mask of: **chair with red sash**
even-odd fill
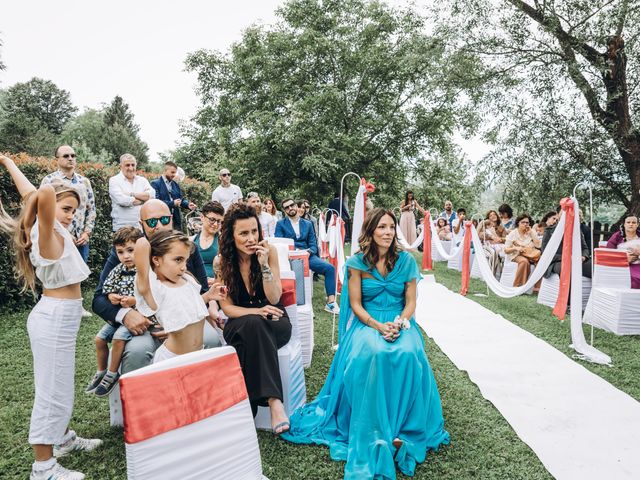
[[[626,252],[621,250],[598,248],[594,252],[594,271],[592,292],[584,316],[584,322],[619,335],[635,335],[640,334],[640,290],[631,289],[631,276]]]
[[[294,250],[289,252],[289,258],[290,262],[302,261],[302,265],[304,288],[304,303],[298,299],[297,318],[303,357],[303,364],[305,368],[309,367],[311,363],[314,345],[314,315],[312,305],[313,279],[309,266],[309,252],[305,250]]]
[[[186,354],[127,373],[120,378],[120,389],[124,418],[124,434],[127,464],[127,476],[129,480],[217,478],[263,479],[259,447],[243,376],[235,350],[231,347],[221,347]]]

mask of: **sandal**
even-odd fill
[[[392,444],[395,448],[394,458],[402,446],[403,445],[403,441],[400,439],[396,437],[392,442]]]
[[[276,425],[272,430],[275,436],[277,437],[284,433],[288,432],[290,428],[290,423],[289,421],[285,421]],[[282,430],[278,431],[279,428],[282,428]],[[286,429],[283,427],[287,427]]]

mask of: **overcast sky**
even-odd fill
[[[275,21],[275,9],[285,1],[275,0],[198,1],[194,0],[113,0],[109,2],[95,2],[76,0],[36,1],[32,0],[10,1],[2,0],[0,15],[1,58],[7,69],[0,74],[0,89],[37,77],[50,80],[70,93],[73,102],[82,111],[85,107],[97,108],[119,94],[128,103],[141,129],[141,138],[149,144],[151,160],[156,160],[158,153],[173,148],[179,138],[178,123],[191,117],[196,111],[198,100],[194,92],[195,76],[182,71],[187,53],[203,48],[224,51],[241,38],[242,31],[253,23],[271,23]],[[477,160],[487,149],[477,142],[466,143],[462,146],[472,160]]]

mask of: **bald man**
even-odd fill
[[[126,373],[148,365],[152,363],[155,351],[166,337],[164,331],[147,332],[151,322],[136,310],[112,304],[102,290],[104,281],[113,268],[118,265],[119,261],[114,249],[112,249],[100,276],[99,283],[95,291],[92,306],[93,311],[107,322],[113,325],[124,324],[134,336],[126,345],[121,364],[121,372]],[[140,208],[140,225],[146,237],[151,238],[158,231],[169,230],[173,228],[171,212],[165,203],[156,199],[151,199]],[[201,293],[207,292],[208,288],[207,278],[203,262],[198,249],[194,249],[187,263],[187,269],[201,285]],[[220,341],[215,330],[205,321],[204,343],[206,348],[210,348],[220,346]]]

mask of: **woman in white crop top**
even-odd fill
[[[0,163],[10,174],[24,203],[19,218],[13,219],[0,207],[0,231],[13,237],[16,257],[15,270],[25,290],[31,290],[36,296],[36,278],[42,285],[42,296],[29,315],[27,325],[34,365],[35,397],[30,424],[29,441],[33,448],[35,459],[29,479],[83,479],[85,474],[65,469],[55,459],[73,451],[90,451],[102,444],[101,440],[79,438],[68,426],[72,413],[74,398],[75,346],[83,310],[80,284],[90,273],[73,242],[68,230],[80,201],[79,193],[70,186],[60,183],[49,184],[36,189],[10,158],[0,155]],[[75,155],[70,147],[60,147],[55,155]]]
[[[221,283],[215,282],[205,294],[200,294],[200,285],[187,271],[187,261],[196,246],[183,232],[171,230],[157,233],[149,240],[143,237],[136,242],[135,255],[136,270],[135,293],[137,309],[144,315],[148,317],[154,316],[168,335],[167,340],[155,353],[154,363],[179,355],[203,349],[204,322],[205,318],[214,326],[214,322],[208,315],[207,303],[226,298],[226,290]]]

